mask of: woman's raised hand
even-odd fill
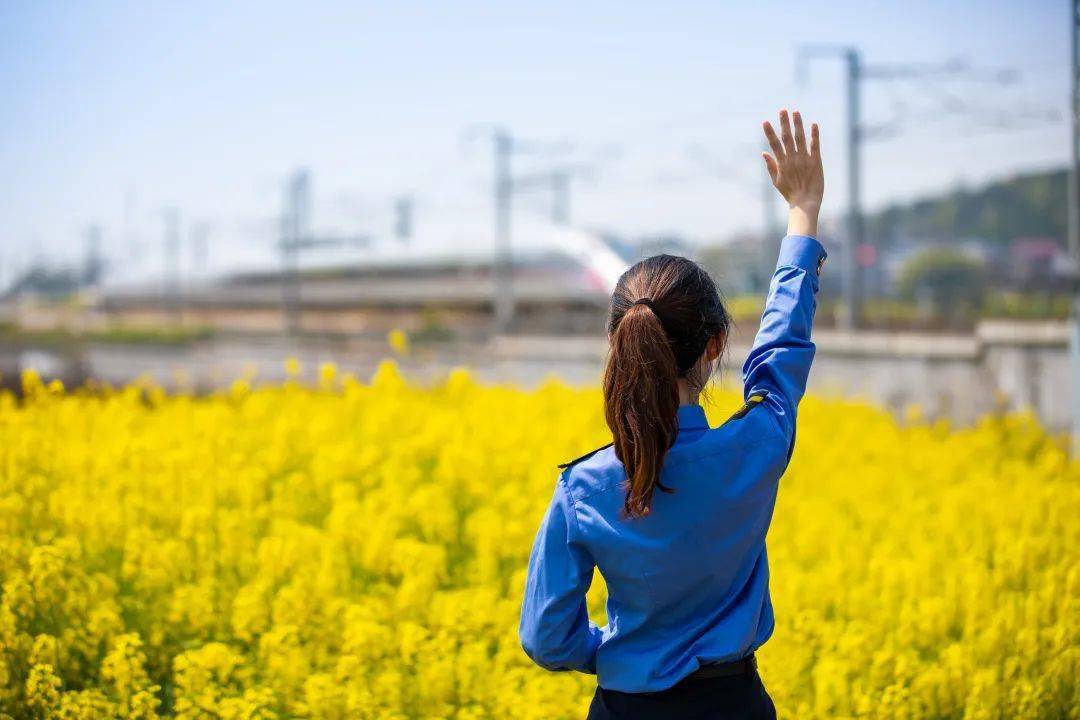
[[[801,115],[798,111],[793,112],[794,132],[790,121],[788,112],[785,108],[779,112],[780,138],[769,121],[763,122],[763,129],[772,151],[762,153],[769,174],[774,185],[788,203],[791,210],[789,217],[789,234],[816,235],[817,219],[824,192],[824,178],[817,123],[812,125],[808,144]]]

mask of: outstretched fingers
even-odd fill
[[[762,154],[768,172],[771,179],[774,184],[777,182],[779,170],[776,159],[770,154],[764,151]]]
[[[784,156],[785,151],[777,135],[770,122],[764,120],[763,127],[765,135],[773,154],[774,160],[778,160]]]
[[[773,184],[791,207],[812,220],[806,227],[816,232],[816,220],[824,192],[824,181],[818,124],[812,123],[808,129],[801,113],[782,109],[779,113],[779,126],[775,131],[773,125],[766,120],[762,125],[771,152],[763,152],[762,157]]]
[[[806,136],[804,129],[802,117],[800,112],[794,110],[793,114],[794,128],[794,139],[798,152],[804,153],[808,152]]]
[[[787,109],[782,109],[779,114],[780,120],[780,125],[781,137],[785,151],[789,154],[796,154],[796,148],[792,132],[790,120]]]

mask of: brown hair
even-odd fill
[[[625,467],[627,482],[624,512],[629,518],[648,515],[655,488],[673,492],[659,482],[663,461],[677,434],[678,379],[693,372],[710,339],[726,336],[732,322],[713,281],[703,268],[684,257],[657,255],[638,262],[621,276],[612,295],[608,328],[610,347],[603,383],[606,421],[613,435],[615,454]],[[689,378],[700,387],[708,378]]]

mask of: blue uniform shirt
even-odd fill
[[[700,405],[678,408],[678,435],[664,462],[661,481],[675,493],[655,492],[649,516],[632,519],[623,518],[625,472],[610,446],[568,467],[559,478],[531,554],[519,632],[523,648],[536,663],[548,669],[597,673],[600,687],[626,692],[652,692],[669,688],[704,664],[742,658],[763,644],[773,632],[774,620],[768,586],[769,573],[765,541],[780,480],[794,447],[796,408],[803,394],[816,348],[810,338],[818,285],[818,272],[826,254],[818,241],[805,235],[784,238],[759,331],[743,369],[745,398],[762,398],[743,416],[711,430]],[[589,621],[585,600],[596,567],[606,579],[608,624],[601,628]]]

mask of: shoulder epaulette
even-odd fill
[[[589,458],[595,454],[612,446],[614,443],[610,443],[595,449],[579,457],[564,463],[558,465],[558,469],[566,469],[576,464]]]
[[[768,395],[768,391],[764,390],[760,390],[751,395],[742,406],[729,418],[727,422],[741,418],[748,414],[752,409],[760,404]]]

